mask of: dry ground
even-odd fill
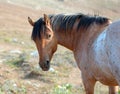
[[[48,71],[50,72],[42,72],[38,66],[38,57],[34,57],[30,56],[30,53],[36,49],[34,44],[30,39],[32,28],[27,21],[27,17],[29,16],[35,20],[36,20],[40,17],[45,13],[49,14],[66,13],[76,13],[80,12],[90,14],[99,14],[111,18],[113,21],[119,19],[120,15],[120,5],[119,7],[120,1],[118,0],[102,0],[100,1],[96,0],[90,1],[92,0],[75,0],[77,1],[69,0],[64,0],[64,2],[59,0],[37,0],[33,2],[32,0],[5,0],[7,1],[0,0],[0,90],[1,94],[50,94],[55,87],[59,85],[67,84],[67,83],[73,86],[72,91],[75,94],[84,94],[84,91],[82,83],[79,69],[76,67],[74,59],[71,52],[64,48],[60,46],[56,54],[54,55],[51,66],[55,71],[54,72]],[[5,62],[9,62],[13,64],[14,64],[15,60],[10,58],[18,58],[20,54],[14,54],[9,52],[14,50],[18,50],[26,54],[24,55],[29,56],[22,61],[24,62],[17,62],[21,64],[18,66],[14,66]],[[105,86],[98,84],[96,87],[96,94],[106,94],[107,90]],[[19,90],[14,89],[16,86]],[[9,88],[5,86],[13,87]]]

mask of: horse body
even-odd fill
[[[73,51],[74,55],[75,58],[79,68],[80,68],[81,72],[82,72],[83,82],[87,93],[85,94],[93,94],[94,88],[94,84],[95,86],[96,81],[99,81],[105,85],[111,86],[109,87],[110,89],[112,85],[113,86],[117,86],[118,84],[118,83],[114,75],[113,70],[111,67],[110,60],[110,58],[108,54],[108,50],[107,45],[108,45],[106,37],[106,35],[109,31],[105,28],[101,28],[101,27],[95,30],[92,28],[96,28],[96,26],[92,26],[91,30],[89,30],[88,34],[82,35],[81,39],[78,40],[82,40],[77,43],[78,45],[79,46],[74,48],[78,49]],[[109,91],[109,94],[116,94],[117,90],[116,91],[117,87],[112,87],[115,91],[111,93]],[[84,40],[84,36],[86,36],[85,38]]]
[[[94,60],[92,60],[94,65],[95,66],[91,68],[91,69],[94,74],[94,78],[95,76],[97,80],[106,85],[113,86],[120,85],[120,63],[119,65],[120,61],[120,52],[119,54],[120,48],[120,36],[119,38],[120,34],[120,26],[119,28],[120,21],[116,21],[118,22],[115,22],[108,26],[108,28],[103,31],[97,38],[93,44],[92,48],[91,49],[91,53],[93,54],[89,54],[89,56],[93,56],[89,59],[91,60],[91,58]]]
[[[110,62],[109,64],[110,60],[108,55],[108,51],[106,37],[107,30],[104,30],[98,37],[95,42],[94,42],[92,46],[91,51],[92,54],[89,54],[90,57],[91,55],[90,61],[92,57],[93,61],[92,59],[93,63],[94,67],[90,68],[97,71],[93,71],[94,75],[95,78],[102,83],[106,85],[110,85],[112,86],[117,85],[117,83],[112,72]]]
[[[118,31],[114,31],[114,29],[111,29],[111,24],[107,29],[106,25],[107,27],[110,23],[110,20],[106,18],[93,17],[89,17],[85,15],[76,15],[70,16],[60,15],[47,17],[47,15],[44,15],[44,19],[40,19],[35,23],[34,24],[30,18],[29,19],[30,24],[34,26],[32,34],[32,38],[34,41],[37,47],[40,57],[40,61],[39,63],[41,67],[44,71],[46,71],[50,68],[49,62],[57,48],[57,44],[59,44],[73,51],[74,56],[78,66],[81,70],[83,83],[85,88],[86,94],[94,94],[94,88],[96,81],[99,81],[104,84],[109,86],[109,94],[116,94],[115,86],[119,84],[120,86],[120,66],[119,68],[120,52],[119,54],[120,46],[119,48],[120,43],[118,39],[116,42],[116,36],[119,40],[120,39],[120,35],[119,31],[120,29],[118,25]],[[115,36],[111,36],[115,34],[112,33],[117,33]]]
[[[106,38],[108,50],[108,54],[110,62],[109,62],[111,66],[111,70],[113,74],[119,85],[120,87],[120,20],[118,21],[117,21],[110,25],[107,30],[107,34]]]

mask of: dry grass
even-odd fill
[[[119,4],[120,6],[120,1],[116,0],[100,0],[102,1],[95,0],[89,1],[91,0],[75,0],[77,1],[69,0],[64,0],[64,2],[63,2],[59,0],[34,0],[36,1],[30,0],[0,0],[0,44],[1,42],[0,49],[0,94],[1,94],[5,92],[6,94],[6,88],[2,87],[7,85],[6,84],[10,87],[12,87],[8,91],[13,93],[11,94],[21,94],[18,90],[21,90],[22,94],[33,94],[49,94],[54,92],[56,94],[60,94],[56,91],[62,90],[59,87],[59,86],[67,88],[68,92],[67,94],[85,94],[81,78],[79,69],[76,66],[74,58],[71,51],[68,50],[60,46],[59,47],[53,58],[51,63],[51,67],[55,70],[54,72],[48,71],[50,72],[42,72],[38,65],[38,57],[34,57],[30,56],[30,53],[35,50],[36,50],[35,45],[31,40],[30,36],[31,36],[32,27],[31,27],[27,21],[27,17],[29,16],[35,20],[36,20],[45,13],[49,14],[60,13],[78,13],[78,12],[94,14],[98,14],[109,17],[114,20],[118,19],[120,16],[120,10]],[[104,86],[99,83],[97,83],[95,91],[95,94],[106,94],[108,90],[106,86]],[[21,60],[19,56],[20,54],[14,54],[14,55],[9,52],[12,50],[19,50],[26,55],[25,59],[21,62],[23,63],[18,66],[18,63],[22,61]],[[10,85],[17,85],[15,88],[18,88],[16,92],[13,86]]]

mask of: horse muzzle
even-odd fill
[[[42,63],[41,61],[39,64],[43,71],[48,71],[50,67],[50,61],[46,61]]]

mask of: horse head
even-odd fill
[[[30,23],[33,27],[33,29],[32,36],[31,36],[35,43],[39,54],[39,64],[42,69],[42,70],[47,71],[49,70],[50,66],[50,62],[52,57],[54,53],[57,49],[57,40],[55,36],[54,37],[54,33],[52,29],[51,22],[49,16],[48,17],[45,13],[44,16],[44,17],[39,19],[39,20],[35,22],[34,23],[30,17],[28,17],[29,24]]]

